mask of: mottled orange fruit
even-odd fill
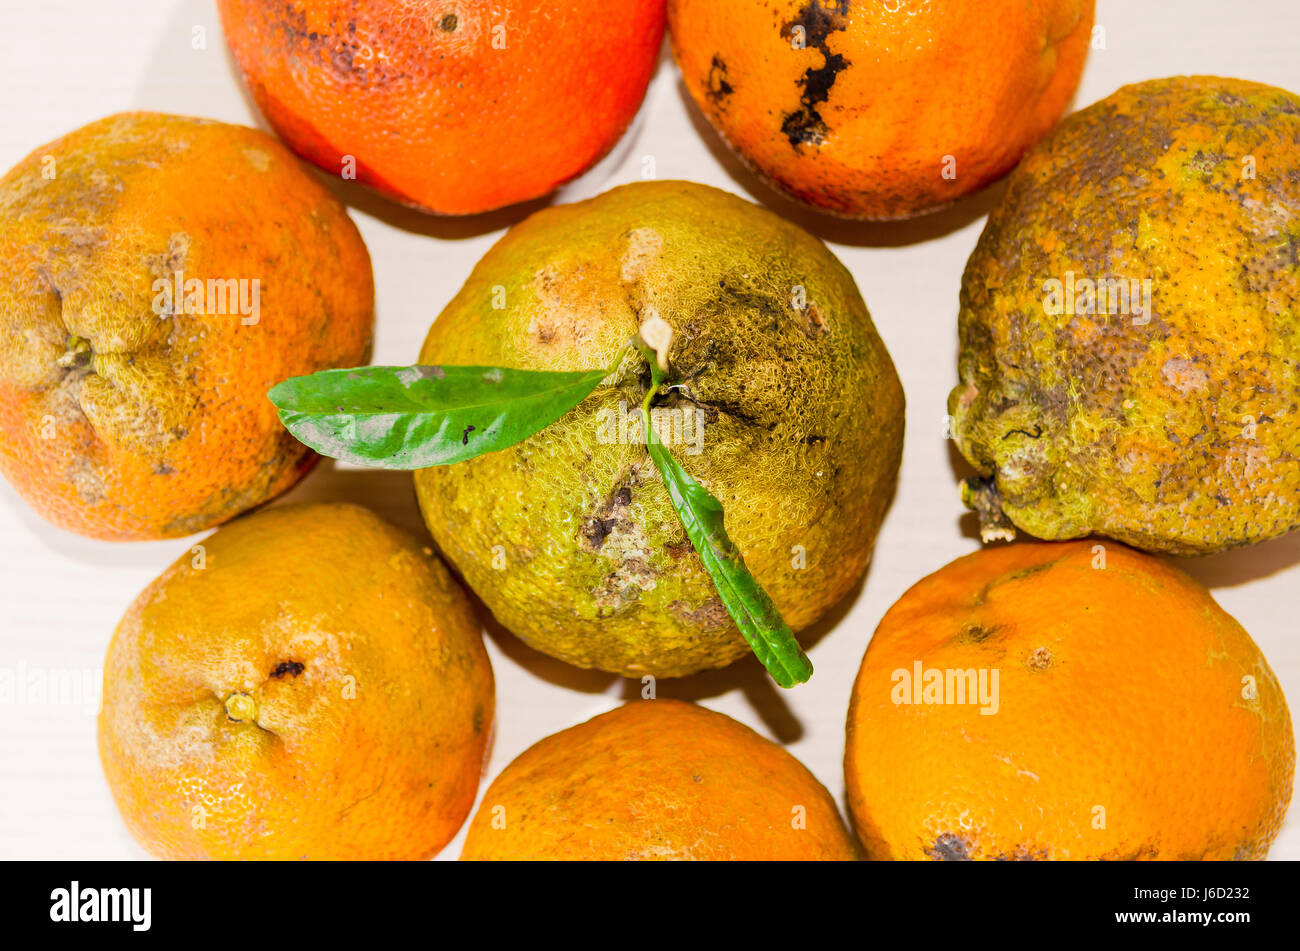
[[[1015,169],[967,264],[960,292],[958,377],[948,403],[955,445],[979,473],[964,484],[963,499],[980,514],[985,537],[1006,537],[1018,528],[1037,538],[1061,540],[1097,533],[1143,549],[1184,555],[1215,552],[1276,537],[1300,527],[1300,116],[1300,95],[1263,84],[1212,75],[1149,80],[1130,85],[1064,119]]]
[[[1197,581],[1163,562],[1119,545],[1031,543],[988,549],[960,558],[914,585],[887,613],[872,638],[855,684],[847,724],[846,778],[850,809],[858,836],[872,859],[1144,859],[1263,859],[1281,827],[1292,792],[1296,753],[1290,717],[1279,683],[1252,639]]]
[[[469,828],[462,860],[850,860],[856,857],[853,843],[829,794],[816,778],[784,749],[728,717],[688,703],[663,699],[633,702],[539,741],[513,761],[489,787]]]
[[[669,26],[674,52],[688,90],[710,122],[747,163],[779,189],[802,201],[839,215],[875,219],[904,218],[932,210],[984,187],[1010,170],[1028,147],[1060,118],[1077,86],[1091,35],[1094,0],[766,0],[668,0]]]
[[[340,504],[274,507],[224,526],[171,566],[135,600],[117,629],[105,660],[99,740],[102,768],[122,816],[135,839],[159,857],[230,859],[419,859],[433,856],[455,835],[474,802],[493,718],[493,676],[477,624],[465,594],[430,550],[361,507]]]
[[[639,107],[658,56],[665,23],[664,0],[568,0],[560,4],[518,0],[218,0],[226,38],[258,107],[292,149],[332,174],[351,176],[409,205],[444,214],[475,214],[544,195],[591,167],[618,141]]]
[[[287,377],[366,361],[372,330],[373,290],[369,254],[343,208],[272,138],[255,130],[207,120],[132,112],[97,121],[34,151],[0,182],[0,472],[38,512],[56,525],[97,538],[123,540],[182,536],[213,526],[290,488],[316,458],[282,428],[265,391]]]

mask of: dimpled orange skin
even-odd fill
[[[138,597],[121,622],[107,653],[99,734],[101,763],[120,812],[135,839],[156,856],[177,859],[421,859],[433,856],[454,836],[473,805],[493,718],[493,676],[477,624],[465,594],[429,550],[365,509],[344,503],[274,507],[235,521],[202,541],[202,567],[188,552]]]
[[[1091,542],[1019,544],[964,556],[914,585],[887,613],[871,640],[851,697],[845,777],[855,829],[872,859],[1205,859],[1263,859],[1280,828],[1292,793],[1296,751],[1289,713],[1278,682],[1253,641],[1196,580],[1159,560],[1107,542],[1102,569]],[[913,671],[916,660],[927,670],[999,670],[997,713],[984,715],[979,704],[895,704],[892,691],[906,688],[894,671]]]
[[[745,161],[774,186],[811,205],[842,216],[872,219],[906,218],[935,209],[974,192],[1010,171],[1025,150],[1060,118],[1076,89],[1090,40],[1094,3],[1086,0],[668,0],[669,26],[674,53],[688,91],[709,121]]]
[[[344,210],[274,139],[256,130],[205,120],[148,113],[126,113],[97,121],[35,151],[0,180],[0,407],[0,471],[39,514],[60,527],[100,539],[127,540],[182,536],[213,526],[290,488],[317,458],[283,429],[265,391],[286,377],[365,362],[371,340],[373,289],[368,252]],[[162,297],[154,282],[175,285],[175,275],[204,282],[186,314]]]
[[[355,178],[406,204],[442,214],[473,214],[542,196],[591,167],[616,143],[638,110],[657,59],[666,21],[663,0],[567,0],[560,4],[524,0],[218,0],[226,37],[257,106],[292,149],[332,174],[346,173],[345,155],[355,161]]]
[[[468,830],[461,860],[853,860],[856,849],[827,791],[805,767],[781,747],[726,716],[689,703],[660,699],[635,701],[541,740],[514,760],[489,787]]]

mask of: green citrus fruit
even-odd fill
[[[545,209],[510,230],[485,256],[434,324],[419,355],[421,364],[465,364],[545,370],[598,369],[612,364],[645,320],[657,315],[673,328],[667,389],[656,402],[656,430],[686,471],[722,502],[727,530],[749,567],[796,632],[822,617],[861,578],[896,478],[902,443],[903,396],[896,372],[850,275],[819,240],[764,209],[713,188],[672,181],[626,185],[585,202]],[[640,437],[638,408],[650,384],[649,366],[634,350],[591,396],[555,424],[509,449],[415,473],[416,487],[424,518],[443,553],[504,625],[535,648],[575,664],[628,675],[678,676],[730,663],[748,650],[697,556]]]

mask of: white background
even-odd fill
[[[584,197],[641,177],[643,157],[653,155],[658,178],[686,178],[721,187],[775,208],[823,238],[851,270],[897,365],[907,396],[907,436],[899,488],[860,597],[842,608],[810,653],[817,673],[808,686],[781,693],[752,661],[683,681],[660,681],[659,695],[693,698],[785,743],[843,803],[843,726],[850,688],[868,639],[883,612],[917,579],[978,546],[958,499],[954,455],[941,435],[946,396],[955,381],[957,299],[960,276],[998,187],[945,213],[904,224],[861,225],[820,218],[774,196],[743,171],[693,110],[666,51],[639,116],[612,156],[562,193],[561,199]],[[0,39],[0,170],[75,127],[118,111],[144,108],[260,125],[228,57],[212,0],[6,0]],[[0,481],[0,669],[65,668],[98,673],[109,637],[126,606],[145,585],[194,541],[118,544],[85,540],[44,524]],[[1096,22],[1105,28],[1105,50],[1092,50],[1074,106],[1089,104],[1129,82],[1175,74],[1208,73],[1252,79],[1300,91],[1300,4],[1288,0],[1100,0]],[[99,769],[93,712],[76,706],[0,705],[0,857],[87,858],[144,857],[120,822]],[[502,230],[525,213],[518,208],[472,220],[435,220],[353,191],[350,210],[372,253],[377,291],[376,363],[413,363],[428,326]],[[530,650],[506,635],[487,641],[497,681],[496,737],[480,793],[510,760],[536,740],[615,706],[631,687],[613,676],[570,668]],[[1183,563],[1250,632],[1276,670],[1293,705],[1300,704],[1300,537],[1299,533],[1250,549]],[[284,500],[346,499],[367,505],[425,538],[407,474],[339,470],[324,463]],[[1274,858],[1300,858],[1300,820],[1293,815],[1271,853]],[[191,48],[195,27],[206,28],[207,49]],[[459,855],[461,836],[440,857]]]

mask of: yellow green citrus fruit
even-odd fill
[[[485,256],[431,328],[419,358],[421,365],[456,364],[576,371],[609,366],[651,315],[673,328],[668,384],[655,406],[656,430],[686,471],[723,503],[726,529],[756,577],[796,632],[822,617],[861,578],[894,484],[901,450],[904,396],[890,359],[849,273],[819,240],[769,212],[714,188],[668,180],[624,186],[585,202],[545,209],[510,230]],[[650,383],[649,365],[634,350],[592,395],[558,422],[513,447],[460,463],[416,471],[416,489],[425,519],[442,552],[504,625],[530,645],[572,663],[627,675],[677,676],[730,663],[748,650],[690,541],[641,439],[638,409]]]

